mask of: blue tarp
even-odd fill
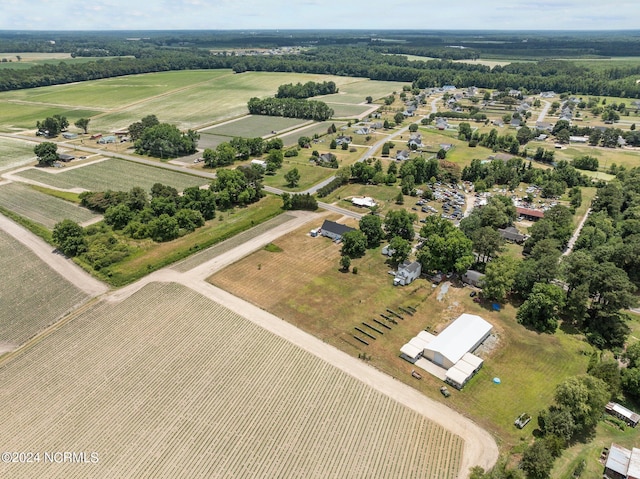
[[[496,311],[500,311],[500,305],[497,303],[493,303],[492,306],[493,310]]]

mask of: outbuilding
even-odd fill
[[[484,274],[474,270],[467,270],[461,277],[462,282],[471,285],[475,287],[481,287],[481,282],[485,276]]]
[[[492,329],[492,325],[479,316],[465,313],[460,316],[435,338],[428,346],[423,355],[432,362],[439,366],[448,369],[452,368],[467,353],[474,351],[490,334]]]
[[[322,236],[328,237],[336,241],[340,241],[345,233],[356,230],[354,228],[328,220],[325,220],[321,228],[321,232]]]
[[[410,262],[406,259],[398,268],[393,282],[394,286],[401,285],[401,286],[408,285],[420,276],[421,272],[421,265],[418,261]]]

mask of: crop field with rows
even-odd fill
[[[101,303],[33,346],[0,364],[1,451],[77,451],[96,452],[98,464],[0,464],[2,478],[77,478],[132,477],[177,478],[246,477],[262,478],[315,477],[392,477],[445,479],[457,477],[463,446],[462,439],[331,365],[181,285],[151,283],[120,304]]]
[[[0,343],[15,345],[21,344],[58,319],[65,313],[86,300],[87,296],[55,272],[28,249],[12,237],[0,229],[0,269],[3,273],[0,277]]]
[[[70,219],[78,223],[82,223],[97,217],[97,215],[89,210],[59,198],[54,197],[35,190],[23,184],[17,183],[12,183],[4,185],[0,185],[0,206],[5,208],[51,229],[59,222],[65,219]]]
[[[62,171],[57,170],[56,174],[40,169],[35,168],[22,171],[18,175],[25,178],[58,188],[67,189],[80,188],[92,191],[101,191],[112,190],[127,191],[135,186],[139,186],[149,191],[155,182],[172,186],[181,191],[190,186],[200,186],[206,184],[208,180],[194,176],[164,169],[116,159],[109,159],[78,168]]]
[[[0,140],[0,170],[17,167],[28,163],[35,160],[35,155],[33,151],[34,144],[21,140],[2,137]]]

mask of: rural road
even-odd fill
[[[102,299],[109,302],[120,302],[150,282],[174,282],[182,284],[226,307],[248,320],[293,343],[404,405],[460,436],[465,442],[461,464],[462,477],[468,477],[470,467],[479,465],[488,470],[497,462],[499,452],[496,442],[490,434],[468,419],[444,405],[425,396],[420,392],[309,334],[265,311],[206,282],[207,277],[273,241],[278,237],[319,218],[318,213],[295,212],[295,218],[183,273],[175,271],[169,267],[155,272],[128,286],[107,293],[107,287],[90,276],[69,260],[52,253],[51,247],[28,231],[0,215],[0,227],[14,236],[31,249],[48,264],[78,287],[94,296],[102,294]]]
[[[316,213],[300,212],[296,219],[279,226],[263,234],[184,273],[180,273],[167,268],[155,272],[133,284],[106,295],[105,300],[113,302],[121,302],[150,282],[175,282],[186,286],[263,328],[295,344],[304,350],[322,359],[332,365],[463,438],[465,443],[461,466],[463,477],[468,477],[470,467],[478,465],[489,470],[498,459],[499,451],[496,443],[492,436],[469,419],[444,405],[425,396],[415,389],[401,382],[307,333],[278,317],[205,281],[208,277],[265,245],[280,236],[318,218]]]
[[[13,237],[32,251],[44,262],[79,289],[92,297],[100,295],[108,291],[108,286],[89,275],[71,260],[60,254],[55,253],[53,248],[43,240],[21,226],[4,216],[0,214],[0,228]]]
[[[570,254],[574,246],[589,215],[591,211],[591,208],[588,208],[584,216],[568,242],[567,246],[563,253],[563,256],[566,256]]]
[[[540,113],[539,113],[537,121],[540,122],[544,121],[545,118],[551,106],[551,102],[544,100],[541,101],[544,103],[544,106]]]

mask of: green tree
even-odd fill
[[[126,227],[129,222],[133,219],[134,214],[126,204],[120,204],[118,205],[109,207],[105,212],[104,217],[105,223],[111,226],[116,230],[120,230]]]
[[[546,435],[552,435],[561,438],[567,442],[571,440],[577,429],[576,425],[570,412],[566,409],[559,408],[555,406],[551,406],[548,410],[541,412],[538,418],[538,423],[541,431]]]
[[[473,248],[478,254],[478,260],[487,263],[492,258],[503,248],[504,240],[498,231],[489,226],[484,226],[473,233],[471,238],[473,243]]]
[[[84,134],[87,134],[88,130],[88,126],[90,121],[90,119],[86,118],[79,118],[74,124],[76,127],[83,130]]]
[[[640,398],[640,368],[635,367],[633,368],[625,368],[622,372],[622,386],[626,394],[632,396],[637,399]]]
[[[490,300],[500,302],[504,302],[507,296],[512,289],[517,271],[518,261],[510,256],[500,256],[487,264],[485,271],[485,276],[483,279],[483,285],[482,296]]]
[[[606,359],[598,363],[589,367],[588,372],[591,375],[604,381],[608,386],[611,398],[616,398],[621,393],[622,387],[622,380],[621,371],[617,360],[613,359]]]
[[[390,147],[388,143],[389,142],[385,142],[382,147],[382,151],[381,152],[382,156],[389,156],[390,152]]]
[[[342,271],[348,272],[351,264],[351,260],[349,256],[345,255],[343,255],[342,257],[341,255],[340,263]]]
[[[458,229],[454,229],[443,236],[435,234],[427,239],[418,253],[418,261],[421,263],[423,271],[436,271],[464,273],[474,262],[472,241],[465,236],[463,232]]]
[[[395,210],[389,211],[385,217],[384,226],[387,237],[390,239],[396,236],[403,238],[409,241],[413,241],[415,234],[413,224],[417,219],[417,215],[409,213],[409,212],[403,209],[404,210]]]
[[[297,186],[300,180],[300,174],[297,168],[294,167],[294,168],[287,172],[284,176],[284,177],[287,182],[287,186],[292,188]]]
[[[37,157],[39,166],[51,166],[54,162],[58,160],[57,147],[56,143],[48,142],[42,142],[35,146],[33,150]]]
[[[578,429],[586,432],[593,429],[602,415],[605,406],[611,397],[606,384],[602,380],[589,375],[579,375],[567,379],[558,385],[555,392],[555,401],[558,407],[567,410],[571,415]]]
[[[409,131],[412,132],[417,132],[418,128],[419,128],[417,124],[415,123],[413,123],[409,125]]]
[[[523,454],[521,462],[521,466],[527,475],[527,479],[546,479],[550,477],[550,473],[553,466],[554,459],[545,442],[541,440],[536,440],[532,445],[526,448]]]
[[[342,243],[341,254],[344,256],[348,256],[352,258],[357,258],[362,256],[365,254],[367,245],[367,239],[364,233],[359,230],[355,230],[345,233],[342,237]]]
[[[629,346],[628,346],[624,354],[624,358],[628,363],[628,368],[640,368],[640,342],[637,342]]]
[[[382,219],[376,215],[370,214],[362,217],[359,222],[359,228],[365,235],[367,239],[367,244],[369,248],[377,247],[380,243],[384,236],[384,232],[382,228]]]
[[[404,120],[404,115],[400,112],[399,112],[394,115],[394,120],[397,125],[401,125]]]
[[[400,264],[406,260],[411,252],[411,243],[408,241],[398,236],[392,238],[390,242],[389,247],[393,252],[391,258],[393,263]]]
[[[559,287],[552,284],[536,283],[533,288],[532,292],[519,309],[516,316],[517,321],[522,324],[532,327],[538,331],[552,333],[556,330],[559,319],[559,314],[564,306],[565,300],[565,295],[563,290]]]
[[[372,103],[373,101],[373,97],[371,96],[367,96],[365,99],[368,104]]]
[[[336,149],[337,147],[337,143],[335,139],[332,139],[330,143],[330,149]]]
[[[152,240],[159,242],[163,242],[173,240],[179,236],[179,227],[177,219],[166,214],[161,214],[161,215],[149,222],[149,230]]]
[[[87,244],[84,230],[79,224],[68,219],[65,219],[55,225],[52,234],[53,241],[59,250],[68,256],[76,256],[86,251],[87,249]]]

